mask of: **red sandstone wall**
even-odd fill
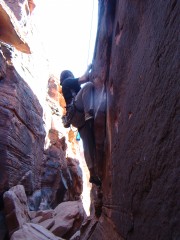
[[[40,188],[40,183],[39,179],[41,171],[40,168],[43,157],[45,133],[43,125],[42,113],[42,108],[39,103],[39,102],[29,86],[20,76],[15,69],[13,65],[9,64],[4,56],[5,52],[1,45],[0,50],[0,70],[1,74],[0,83],[0,116],[1,114],[0,123],[0,196],[6,189],[24,181],[25,186],[27,193],[32,193],[34,189]],[[6,50],[8,54],[7,48]]]
[[[35,54],[23,54],[25,46],[19,34],[28,31],[36,36],[37,32],[33,32],[33,25],[29,29],[30,21],[30,13],[27,0],[16,1],[0,1],[0,90],[0,211],[3,207],[2,198],[3,193],[11,187],[20,184],[24,185],[27,195],[32,197],[28,198],[31,210],[35,210],[39,209],[41,202],[44,208],[55,206],[63,201],[79,199],[82,192],[82,176],[78,160],[73,158],[80,156],[78,143],[75,139],[75,135],[63,127],[61,119],[64,110],[65,102],[62,96],[58,79],[52,76],[48,81],[49,67],[42,48],[38,47],[40,43],[36,42],[37,47],[33,49],[38,49]],[[66,159],[66,150],[68,148],[68,159]],[[28,2],[33,4],[33,0]],[[16,47],[20,52],[13,48]]]
[[[100,11],[100,18],[94,65],[94,71],[96,86],[107,95],[106,140],[104,141],[105,132],[100,134],[96,132],[97,142],[101,142],[101,155],[106,148],[104,156],[100,155],[104,163],[98,166],[103,176],[103,205],[101,218],[95,230],[90,239],[131,239],[135,240],[144,239],[148,240],[157,239],[180,239],[180,213],[179,209],[180,197],[179,193],[180,181],[179,177],[180,155],[180,127],[179,123],[180,109],[180,80],[178,64],[179,56],[179,47],[178,43],[180,2],[176,0],[158,1],[137,1],[127,0],[111,1],[99,1]],[[105,116],[97,115],[97,125],[100,130],[100,121],[104,122]],[[97,105],[102,105],[101,97]]]

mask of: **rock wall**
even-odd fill
[[[32,1],[0,1],[0,93],[1,97],[0,102],[0,207],[0,240],[9,239],[13,233],[13,239],[23,239],[25,235],[33,239],[42,232],[43,238],[59,239],[40,226],[29,224],[30,216],[27,217],[23,207],[15,203],[26,203],[29,215],[33,211],[43,210],[54,208],[63,202],[71,201],[69,205],[65,204],[59,214],[54,213],[56,219],[49,219],[52,230],[56,232],[56,235],[63,235],[69,238],[72,235],[79,229],[85,216],[81,198],[83,188],[82,173],[78,159],[82,158],[82,152],[76,138],[77,131],[74,129],[65,129],[62,124],[61,117],[65,110],[65,102],[62,96],[62,91],[57,78],[49,74],[49,64],[39,36],[38,31],[30,15],[35,5]],[[24,199],[16,199],[14,204],[10,201],[13,194],[10,189],[16,189],[18,184],[22,185],[18,191],[21,196],[25,187]],[[86,213],[89,211],[85,193],[82,202],[86,204]],[[90,186],[86,187],[86,194]],[[64,220],[62,217],[62,211],[64,215]],[[75,206],[71,208],[71,203]],[[34,230],[37,226],[37,232]],[[81,168],[83,164],[81,161]]]
[[[0,194],[1,198],[4,191],[19,183],[24,185],[27,194],[32,194],[34,190],[40,188],[40,179],[42,167],[41,167],[44,155],[45,132],[43,118],[43,109],[31,86],[31,82],[37,79],[37,75],[32,67],[32,62],[38,57],[34,55],[28,55],[30,52],[30,45],[23,39],[29,40],[30,33],[32,30],[32,26],[30,20],[30,13],[32,9],[33,1],[31,1],[31,10],[29,10],[28,1],[0,1],[0,19],[1,17],[0,26],[0,91],[1,95],[0,106],[1,110],[0,141],[1,154],[0,163],[1,166],[0,171],[1,182],[0,180]],[[38,65],[41,67],[46,65],[46,69],[48,69],[45,59]],[[47,76],[47,70],[42,76]],[[1,203],[0,210],[3,206],[2,201]]]
[[[180,127],[179,123],[180,109],[179,95],[180,91],[180,80],[178,63],[179,57],[179,19],[180,2],[176,0],[158,1],[142,1],[120,0],[115,1],[101,0],[99,4],[99,22],[94,63],[94,73],[96,89],[104,93],[107,97],[104,102],[100,97],[97,106],[101,106],[106,103],[107,113],[106,117],[100,112],[96,119],[97,129],[96,137],[99,144],[99,159],[103,159],[103,166],[99,164],[99,172],[102,172],[103,180],[103,199],[102,214],[90,239],[168,239],[179,239],[180,235],[179,186],[180,188],[179,171],[180,151],[179,147],[180,137]],[[105,134],[98,126],[106,120],[106,139],[104,138]]]
[[[82,192],[82,172],[80,167],[78,158],[79,150],[78,142],[74,139],[76,135],[72,132],[72,135],[70,139],[69,135],[71,134],[71,129],[64,129],[61,118],[65,110],[65,101],[62,95],[62,90],[60,86],[57,78],[52,75],[49,79],[48,83],[46,101],[46,107],[44,107],[44,117],[46,132],[44,156],[42,164],[41,189],[41,195],[42,199],[41,204],[45,204],[45,210],[47,207],[53,207],[61,202],[66,201],[78,200]],[[48,204],[44,203],[47,202]]]
[[[16,1],[6,1],[1,0],[0,3],[0,40],[6,43],[11,44],[19,50],[25,53],[30,53],[30,48],[28,43],[27,42],[27,37],[28,29],[27,25],[28,21],[27,22],[27,17],[30,13],[28,2],[24,0],[20,2]],[[26,19],[21,19],[24,17]],[[20,5],[24,5],[23,7]]]
[[[176,0],[159,1],[105,0],[99,0],[99,19],[97,39],[94,58],[94,67],[92,71],[95,87],[96,108],[95,113],[95,120],[97,155],[97,166],[102,182],[102,188],[100,192],[94,190],[100,200],[98,207],[100,218],[89,219],[81,232],[81,239],[101,239],[105,240],[128,239],[171,239],[175,240],[180,238],[179,223],[180,216],[179,205],[179,156],[180,128],[178,123],[180,114],[179,99],[180,86],[179,81],[178,55],[179,17],[180,3]],[[51,116],[50,121],[46,121],[45,130],[43,119],[43,109],[32,87],[29,75],[33,75],[27,65],[33,58],[22,55],[7,44],[1,43],[0,54],[0,192],[0,220],[1,224],[0,233],[6,234],[6,227],[4,221],[2,194],[11,187],[18,184],[24,185],[26,193],[33,196],[28,199],[30,207],[34,210],[43,209],[65,200],[77,200],[82,192],[82,182],[78,161],[70,157],[66,159],[66,144],[62,133],[57,126],[62,110],[59,106],[59,91],[53,77],[49,79],[46,116]],[[23,1],[16,1],[18,7],[22,7],[22,11],[16,11],[11,1],[0,1],[0,40],[13,46],[24,53],[30,53],[30,49],[25,24],[28,20],[34,7],[33,1]],[[76,144],[74,140],[74,132],[70,131],[67,144],[71,145],[73,154],[76,154]],[[41,72],[42,61],[35,67]],[[24,11],[28,14],[27,18],[21,16]],[[38,75],[34,74],[34,78],[38,82]],[[43,62],[43,70],[48,66]],[[90,226],[86,232],[86,224]],[[14,11],[9,11],[9,6]]]
[[[1,74],[0,87],[0,92],[1,96],[0,101],[0,113],[1,117],[0,124],[0,146],[1,150],[0,173],[1,178],[0,185],[0,193],[9,188],[23,181],[28,193],[32,193],[34,189],[39,188],[39,178],[41,171],[40,167],[43,157],[45,132],[42,118],[43,112],[38,100],[28,85],[19,75],[13,65],[7,62],[8,61],[4,56],[5,52],[1,46],[0,57]],[[10,53],[6,47],[6,53]]]
[[[13,222],[11,214],[4,213],[4,209],[3,194],[12,187],[20,184],[24,186],[27,197],[30,210],[48,209],[56,206],[63,201],[74,200],[79,200],[82,193],[82,174],[77,157],[80,156],[78,142],[75,140],[76,134],[68,129],[64,129],[62,124],[61,117],[64,111],[65,102],[62,96],[58,80],[54,76],[49,77],[49,70],[48,61],[45,55],[38,35],[31,18],[30,14],[33,9],[34,5],[33,1],[29,1],[30,7],[27,1],[23,0],[21,1],[0,1],[0,89],[0,183],[0,239],[5,239],[8,234],[9,222]],[[23,40],[24,35],[27,41],[31,38],[32,41],[28,43]],[[30,54],[31,46],[34,52]],[[5,215],[7,227],[5,223]]]

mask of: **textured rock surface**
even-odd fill
[[[72,178],[74,178],[75,174],[67,164],[66,159],[66,153],[67,145],[72,149],[73,158],[78,150],[78,145],[73,134],[69,142],[68,131],[63,128],[61,121],[61,117],[64,111],[63,108],[65,104],[58,81],[55,77],[49,77],[49,83],[47,77],[48,68],[46,64],[46,59],[41,56],[23,54],[16,51],[11,47],[4,43],[0,45],[1,50],[0,55],[0,77],[1,91],[3,97],[0,101],[2,115],[1,124],[1,131],[0,135],[2,152],[1,171],[2,180],[0,183],[0,193],[19,183],[24,185],[27,194],[32,196],[28,201],[32,210],[36,210],[56,205],[65,199],[68,200],[73,200],[78,198],[82,191],[82,179],[77,179],[77,183],[78,189],[72,191]],[[12,26],[14,32],[18,32],[19,28],[28,34],[28,27],[30,24],[30,14],[28,1],[23,0],[21,1],[2,1],[0,6],[4,6],[4,10],[7,15],[11,13],[12,21],[17,21],[21,28]],[[79,162],[75,159],[74,165],[78,171],[76,175],[79,174]],[[6,33],[11,31],[5,28],[1,35],[3,37]],[[43,80],[33,86],[33,82],[37,82],[41,77]],[[44,140],[46,140],[44,155],[43,150]],[[3,19],[8,24],[12,22],[7,19]],[[47,134],[45,139],[44,122]],[[38,53],[41,54],[41,48],[38,48]],[[29,4],[34,5],[33,1],[29,1]],[[36,64],[37,59],[41,61]],[[48,89],[48,95],[45,94]],[[43,69],[42,73],[39,68]],[[36,98],[35,94],[40,98]],[[36,43],[37,46],[41,43]],[[67,136],[67,141],[64,137]]]
[[[79,165],[79,161],[75,159],[69,158],[67,158],[67,166],[70,173],[71,179],[70,189],[69,191],[70,199],[74,200],[78,200],[80,197],[82,193],[83,188],[82,175],[82,171]]]
[[[5,209],[6,221],[8,228],[10,237],[16,230],[17,230],[22,227],[25,223],[30,221],[29,212],[27,204],[27,198],[25,193],[24,188],[22,185],[18,185],[16,186],[11,188],[9,191],[5,192],[3,197],[4,199]]]
[[[81,201],[72,201],[68,202],[65,202],[58,205],[54,210],[55,213],[54,216],[55,223],[54,224],[50,229],[51,232],[60,237],[65,237],[63,238],[68,239],[80,228],[85,216],[85,213]]]
[[[19,50],[25,53],[30,53],[30,49],[28,43],[24,40],[25,38],[25,32],[23,31],[22,30],[25,25],[27,25],[27,20],[23,20],[22,22],[24,23],[20,24],[20,23],[14,15],[12,11],[12,7],[17,7],[17,4],[13,3],[10,2],[12,1],[5,1],[1,0],[0,3],[0,40],[9,44],[11,44]],[[16,14],[18,10],[18,12],[21,17],[24,16],[28,16],[26,15],[21,13],[20,9],[23,9],[21,6],[19,10],[16,8]],[[24,11],[26,11],[26,9],[29,11],[28,5],[27,4],[24,6]],[[10,7],[9,9],[8,4],[9,2]]]
[[[0,1],[0,42],[0,53],[0,126],[0,211],[5,207],[2,198],[3,193],[11,187],[18,184],[22,184],[28,197],[28,204],[31,210],[47,209],[57,206],[60,202],[79,199],[82,192],[82,175],[79,164],[78,157],[80,155],[75,133],[63,128],[61,121],[61,117],[64,111],[65,102],[62,96],[60,87],[57,79],[52,76],[49,78],[48,63],[40,42],[36,30],[32,33],[36,36],[32,39],[33,50],[37,52],[30,55],[21,52],[30,53],[25,47],[30,47],[23,42],[22,37],[25,36],[29,39],[29,34],[32,30],[30,15],[35,5],[32,1],[20,0],[22,1]],[[12,227],[9,227],[10,236],[16,227],[22,226],[27,219],[22,216],[21,220],[12,221]],[[1,224],[0,231],[5,237],[6,231],[6,227],[4,221],[4,214],[2,210],[0,217]],[[49,229],[56,221],[47,219],[42,222]],[[20,214],[15,217],[12,213],[7,213],[8,226],[12,216],[16,219],[20,219]],[[79,225],[71,226],[72,235]],[[6,192],[5,197],[10,196]],[[66,158],[68,155],[68,162]]]
[[[34,93],[39,87],[37,83],[42,78],[47,85],[48,76],[47,75],[48,69],[46,60],[39,56],[42,52],[39,46],[37,54],[30,55],[17,51],[14,47],[23,52],[29,52],[29,46],[23,42],[22,38],[27,28],[20,27],[20,21],[15,16],[6,4],[8,2],[0,1],[0,41],[3,41],[7,43],[0,42],[0,117],[0,199],[1,220],[0,229],[0,239],[4,240],[4,236],[6,233],[6,226],[4,222],[4,213],[3,211],[4,205],[2,197],[3,193],[11,187],[19,184],[23,184],[27,194],[32,194],[36,189],[40,188],[41,165],[43,160],[45,133],[43,124],[43,111],[38,99]],[[34,63],[36,59],[41,59],[38,65],[38,71],[43,65],[45,70],[37,75]],[[22,16],[25,25],[31,30],[24,20],[28,18]],[[33,89],[33,82],[35,82],[36,84]],[[14,1],[13,7],[17,6]],[[23,15],[26,11],[22,11]],[[13,46],[9,46],[10,42]]]
[[[93,72],[95,88],[96,108],[96,117],[95,121],[97,150],[97,164],[100,175],[103,179],[102,189],[103,195],[102,203],[97,201],[97,209],[101,215],[98,223],[95,217],[82,230],[82,239],[126,239],[130,240],[143,239],[180,239],[179,222],[180,217],[179,206],[179,157],[180,127],[179,122],[180,109],[179,105],[180,79],[178,66],[179,50],[178,44],[180,3],[176,0],[158,1],[103,0],[98,2],[100,7],[100,17]],[[12,63],[13,53],[10,49],[1,45],[0,60],[0,116],[0,192],[3,193],[6,189],[19,183],[23,184],[28,194],[32,193],[37,205],[37,209],[47,207],[50,199],[57,199],[57,203],[79,195],[81,191],[78,166],[66,161],[64,135],[59,125],[60,115],[64,111],[58,107],[60,100],[56,81],[51,77],[49,84],[49,106],[44,119],[51,119],[46,125],[45,157],[43,153],[43,146],[44,134],[42,118],[42,110],[36,97],[29,86],[19,75]],[[17,47],[22,51],[20,36],[14,29],[15,24],[10,22],[11,17],[0,0],[0,30],[1,39]],[[47,219],[42,222],[47,228],[65,232],[66,227],[58,227],[57,222]],[[67,190],[72,178],[79,180],[76,194]],[[73,137],[69,134],[67,145],[71,146],[76,155],[76,143],[68,140]],[[14,13],[21,26],[26,18],[21,18],[15,7]],[[40,169],[43,169],[42,184],[40,178]],[[22,1],[22,6],[27,6],[27,1]],[[33,220],[38,222],[42,220],[40,217]],[[20,66],[25,70],[25,64]],[[66,167],[72,166],[71,171]],[[40,166],[43,159],[44,166]],[[71,219],[69,225],[73,224]],[[72,233],[76,232],[78,226]]]
[[[70,201],[61,203],[53,210],[38,211],[35,216],[31,220],[32,223],[40,225],[44,227],[57,236],[62,237],[66,239],[69,239],[81,226],[85,218],[85,214],[82,203],[79,199],[79,201]]]
[[[17,231],[12,235],[11,240],[31,240],[29,239],[38,240],[63,240],[63,239],[56,236],[43,227],[39,225],[31,223],[25,223],[22,228]]]
[[[48,190],[51,190],[51,196],[47,200],[49,203],[49,205],[54,207],[58,204],[63,201],[70,201],[77,200],[80,198],[82,191],[82,175],[78,160],[74,159],[73,157],[78,156],[79,149],[78,147],[78,143],[75,139],[75,135],[71,136],[71,139],[69,136],[70,131],[62,126],[62,122],[61,117],[64,112],[64,108],[65,104],[64,99],[62,96],[62,90],[59,84],[58,79],[51,75],[48,82],[48,91],[46,99],[47,106],[44,118],[46,122],[46,130],[47,134],[46,138],[44,156],[43,167],[43,171],[41,179],[41,188],[44,193],[44,198]],[[72,156],[72,157],[67,157],[67,155]]]
[[[9,236],[12,239],[24,239],[36,239],[39,235],[39,239],[44,239],[48,238],[56,239],[52,233],[60,237],[64,237],[69,239],[72,235],[78,231],[82,224],[86,215],[85,214],[81,200],[75,201],[64,202],[60,204],[54,209],[47,210],[34,212],[29,212],[27,202],[27,198],[24,189],[23,185],[18,185],[13,187],[8,191],[4,193],[4,208],[6,220]],[[5,237],[6,229],[7,228],[3,228],[5,232],[2,232]],[[29,223],[31,220],[31,224]]]
[[[40,171],[41,171],[40,167],[43,157],[43,149],[45,133],[43,125],[42,114],[42,109],[36,97],[28,85],[19,75],[13,66],[6,61],[1,50],[0,54],[1,72],[2,76],[0,82],[0,113],[1,117],[0,122],[0,146],[1,150],[0,155],[1,159],[0,164],[0,195],[5,190],[24,181],[27,187],[25,190],[30,193],[38,187],[39,183]]]
[[[102,215],[94,233],[90,239],[110,239],[109,234],[104,235],[107,224],[111,235],[118,236],[111,239],[180,239],[180,232],[179,189],[180,185],[179,172],[180,150],[179,146],[180,138],[180,127],[179,123],[180,109],[179,95],[180,91],[180,80],[178,63],[179,53],[179,18],[180,2],[175,0],[161,1],[122,1],[100,1],[100,18],[94,65],[94,70],[96,85],[101,90],[105,89],[107,96],[107,119],[106,151],[104,156],[103,181],[103,200]],[[96,133],[99,144],[103,135]],[[97,119],[103,120],[103,116],[97,114]],[[100,98],[99,106],[103,103]]]

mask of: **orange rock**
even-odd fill
[[[33,0],[28,0],[28,2],[30,13],[32,13],[32,12],[36,6]]]
[[[1,1],[0,6],[0,40],[6,43],[11,44],[17,49],[22,52],[30,54],[31,53],[30,48],[26,41],[25,40],[23,35],[25,35],[21,32],[21,28],[17,20],[11,11],[8,7],[4,2],[5,1]]]

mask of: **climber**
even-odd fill
[[[77,128],[83,142],[84,154],[87,165],[90,173],[90,177],[89,182],[99,186],[101,185],[101,181],[95,171],[95,166],[94,168],[95,161],[96,149],[95,145],[94,128],[94,97],[93,99],[94,86],[92,82],[90,82],[90,71],[93,65],[89,65],[84,75],[79,78],[75,78],[72,72],[68,70],[61,71],[60,80],[60,84],[62,87],[62,92],[65,99],[66,105],[66,115],[62,117],[62,120],[65,128],[70,127],[70,124]],[[80,84],[84,84],[82,88],[81,88]]]

